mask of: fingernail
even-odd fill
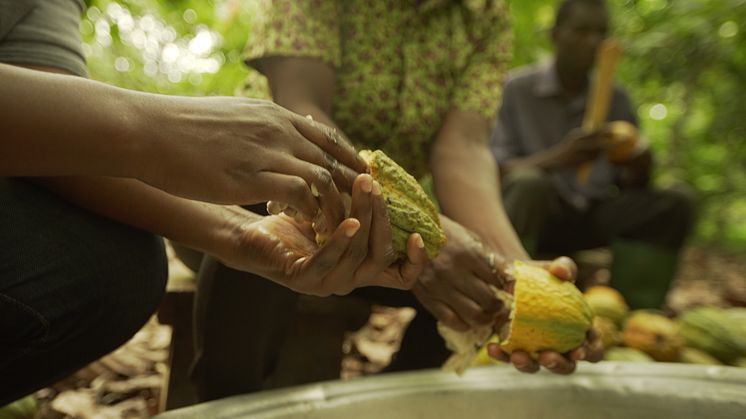
[[[371,193],[373,188],[373,183],[372,178],[371,178],[367,176],[363,179],[361,186],[362,191],[366,193]]]
[[[373,181],[372,190],[372,194],[376,196],[380,196],[381,194],[381,188],[380,184],[376,181]]]
[[[360,222],[356,219],[351,219],[355,221],[356,222],[345,231],[345,235],[349,238],[353,237],[356,234],[360,227]]]
[[[267,212],[272,215],[277,215],[284,211],[287,207],[287,204],[282,203],[275,201],[269,201],[267,204]]]
[[[310,187],[313,196],[318,198],[320,195],[318,189],[315,184],[316,183],[311,183],[311,189]]]
[[[577,357],[579,360],[583,360],[586,358],[587,354],[585,349],[583,348],[582,348],[577,351]]]
[[[552,369],[556,368],[557,364],[557,363],[553,361],[553,362],[548,363],[546,366],[547,368]]]
[[[423,249],[425,246],[424,241],[422,237],[418,232],[416,235],[415,243],[418,248]]]

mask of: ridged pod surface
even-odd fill
[[[387,211],[392,230],[394,250],[403,258],[406,254],[406,244],[409,236],[414,233],[418,233],[422,236],[428,256],[432,258],[436,256],[446,240],[444,233],[441,228],[437,209],[418,182],[400,166],[380,150],[362,150],[359,154],[368,163],[371,176],[381,185],[383,194],[387,207]]]
[[[542,268],[515,261],[508,271],[515,279],[513,299],[508,332],[502,341],[501,346],[505,351],[524,350],[533,355],[542,350],[552,350],[562,353],[580,346],[584,341],[592,323],[593,313],[582,294],[573,283],[560,280]]]
[[[680,332],[688,346],[703,350],[723,362],[729,363],[740,357],[746,357],[746,339],[737,322],[724,310],[712,307],[700,307],[688,311],[679,316],[678,323]]]

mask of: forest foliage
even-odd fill
[[[682,184],[692,187],[698,200],[699,218],[695,237],[698,241],[734,250],[746,249],[746,85],[746,0],[607,0],[611,8],[613,35],[623,42],[624,52],[617,78],[630,92],[639,114],[643,131],[654,147],[657,164],[655,182],[659,186]],[[186,95],[231,95],[239,89],[247,71],[241,60],[242,50],[251,37],[257,0],[88,0],[89,7],[80,26],[91,77],[119,86],[152,92]],[[550,32],[557,0],[510,0],[514,38],[513,68],[551,57]]]

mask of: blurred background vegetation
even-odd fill
[[[698,197],[700,217],[695,240],[703,244],[734,251],[746,251],[746,86],[746,0],[608,0],[612,14],[614,35],[623,41],[626,50],[617,79],[628,88],[637,106],[643,131],[654,146],[658,163],[655,180],[658,185],[687,184],[693,187]],[[89,7],[81,26],[91,77],[119,86],[153,92],[189,95],[231,95],[238,89],[247,72],[241,61],[242,48],[250,42],[255,0],[88,0]],[[548,57],[551,52],[548,36],[557,0],[510,0],[513,18],[515,42],[513,67],[523,65]]]

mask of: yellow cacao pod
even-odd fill
[[[592,311],[581,293],[573,283],[561,280],[542,268],[516,261],[506,270],[515,280],[509,320],[500,332],[501,347],[507,352],[523,350],[534,356],[541,350],[552,350],[562,353],[580,346],[584,341],[592,321]]]
[[[607,286],[599,285],[590,287],[584,292],[584,296],[591,307],[595,315],[605,317],[611,319],[620,327],[629,311],[628,305],[620,292],[613,288]]]
[[[625,322],[623,333],[623,341],[626,346],[640,350],[646,353],[658,361],[676,361],[679,357],[680,352],[683,346],[683,341],[678,333],[678,329],[674,321],[662,315],[652,311],[644,310],[638,310],[632,312]]]
[[[487,348],[490,343],[499,343],[499,338],[494,334],[477,352],[476,356],[472,360],[470,364],[471,367],[490,365],[499,365],[504,363],[494,358],[490,357],[488,353]]]
[[[599,337],[605,349],[618,345],[621,341],[621,333],[614,321],[606,317],[595,316],[592,323],[592,327],[594,331]]]

